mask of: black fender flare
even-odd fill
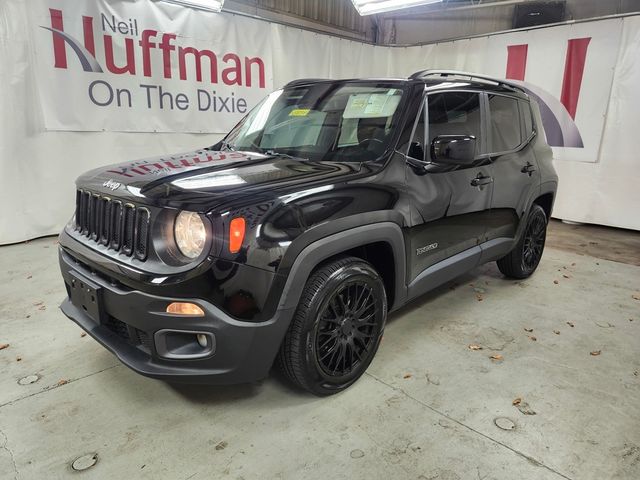
[[[371,243],[382,242],[388,243],[393,252],[395,268],[394,307],[401,305],[405,302],[407,296],[406,277],[406,261],[404,237],[400,226],[392,221],[383,221],[381,222],[371,223],[343,230],[314,241],[303,248],[296,256],[290,268],[278,305],[278,310],[291,309],[296,308],[307,280],[318,264],[331,257],[351,249]]]
[[[557,182],[551,181],[541,183],[531,195],[528,202],[528,207],[525,215],[516,232],[512,246],[515,246],[523,234],[527,219],[532,208],[536,200],[543,195],[549,194],[549,193],[553,194],[553,201],[555,202],[557,187]],[[546,220],[550,221],[551,217]]]
[[[559,182],[552,180],[541,183],[539,192],[536,198],[537,198],[543,195],[549,194],[553,194],[553,198],[552,209],[553,211],[553,203],[555,203],[557,191],[558,183]]]

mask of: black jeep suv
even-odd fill
[[[196,383],[240,383],[265,378],[275,360],[293,382],[317,395],[333,394],[353,384],[369,366],[381,341],[387,314],[429,290],[485,262],[496,260],[501,273],[519,279],[532,275],[541,257],[557,185],[551,150],[544,139],[539,109],[522,88],[501,80],[461,72],[422,71],[406,79],[298,80],[270,94],[217,145],[192,152],[109,166],[86,173],[77,180],[75,216],[60,235],[60,264],[68,295],[61,305],[62,311],[134,371],[159,379]]]

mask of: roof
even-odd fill
[[[349,79],[329,79],[315,78],[297,79],[286,84],[285,87],[292,87],[321,83],[371,81],[390,82],[423,83],[428,87],[436,87],[440,85],[446,84],[448,88],[465,87],[470,87],[479,89],[520,94],[526,97],[527,93],[523,87],[511,81],[485,75],[468,72],[449,70],[422,70],[413,74],[407,78],[371,78]]]
[[[437,84],[461,79],[465,81],[483,85],[490,84],[511,90],[517,90],[521,92],[526,93],[525,89],[519,85],[511,81],[490,76],[468,72],[449,70],[424,70],[413,73],[409,78],[411,80],[423,80],[429,84]]]

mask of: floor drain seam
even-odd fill
[[[0,405],[0,409],[7,406],[10,406],[21,401],[32,397],[38,395],[54,390],[61,387],[87,378],[101,373],[120,366],[120,364],[116,364],[111,366],[95,372],[73,379],[71,379],[64,383],[60,384],[54,384],[45,388],[41,390],[7,402]]]
[[[555,474],[567,480],[573,480],[572,478],[560,472],[538,460],[490,436],[475,429],[456,419],[451,417],[417,398],[411,395],[401,388],[392,385],[382,380],[369,372],[365,372],[365,374],[380,383],[414,401],[422,406],[447,419],[478,435],[483,437],[490,441],[507,449],[537,466],[542,467]]]
[[[8,444],[8,438],[6,434],[1,430],[0,429],[0,433],[4,438],[4,442],[0,448],[4,450],[9,454],[13,467],[15,475],[14,479],[18,480],[19,474],[16,462],[15,457],[11,449],[7,446]]]

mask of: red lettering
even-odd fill
[[[190,54],[194,56],[196,75],[196,80],[200,82],[202,81],[202,66],[201,61],[203,56],[209,59],[211,83],[218,83],[217,58],[213,52],[209,50],[198,50],[192,47],[178,47],[179,75],[181,80],[187,80],[186,65],[186,55]]]
[[[95,57],[95,48],[93,28],[93,17],[83,16],[83,23],[84,45],[88,52]]]
[[[107,68],[110,72],[118,74],[131,73],[129,74],[135,75],[135,66],[134,43],[132,38],[125,38],[126,61],[126,65],[123,67],[116,66],[114,61],[113,40],[110,35],[104,35],[105,59]]]
[[[565,66],[560,100],[565,107],[572,118],[575,119],[581,88],[588,48],[591,38],[586,38],[569,39],[565,61]],[[507,47],[508,51],[506,78],[517,80],[524,80],[526,69],[528,45],[524,44],[522,45],[511,45]]]
[[[565,63],[565,67],[561,95],[561,102],[566,108],[572,118],[575,119],[586,60],[587,51],[591,38],[582,38],[572,39],[568,41],[568,45]]]
[[[115,170],[107,170],[108,173],[113,173],[119,175],[121,175],[127,177],[132,178],[133,176],[127,173],[126,174],[126,169],[122,169],[121,171]]]
[[[143,50],[142,54],[143,62],[143,72],[144,76],[148,77],[152,76],[151,70],[151,66],[150,49],[155,47],[155,43],[151,42],[150,38],[156,36],[158,32],[155,30],[144,30],[142,33],[142,38],[139,43]]]
[[[170,52],[175,50],[175,46],[171,45],[171,41],[176,39],[176,35],[174,34],[165,33],[162,37],[162,40],[159,46],[163,53],[164,78],[172,78],[171,56]]]
[[[264,63],[261,58],[257,57],[251,58],[245,57],[245,64],[246,86],[251,88],[252,82],[252,72],[251,68],[254,64],[258,66],[259,88],[265,88],[265,70]]]
[[[162,52],[163,72],[164,78],[171,79],[173,74],[172,63],[174,50],[178,55],[178,71],[180,80],[188,80],[188,75],[194,75],[196,81],[203,82],[203,68],[204,59],[208,60],[209,79],[212,84],[218,84],[220,75],[224,85],[266,88],[265,64],[261,57],[241,57],[234,53],[226,53],[222,58],[223,65],[218,66],[218,55],[212,50],[178,46],[174,43],[179,35],[172,33],[160,33],[156,30],[146,29],[141,32],[139,41],[131,37],[124,37],[124,58],[115,59],[117,47],[113,44],[120,40],[108,34],[102,35],[103,49],[98,46],[98,50],[103,51],[105,64],[101,65],[102,60],[96,60],[96,47],[93,23],[95,18],[88,16],[81,16],[85,50],[79,47],[79,42],[72,36],[64,32],[63,11],[50,7],[50,17],[55,68],[68,68],[67,43],[77,55],[84,70],[88,72],[102,72],[104,67],[111,73],[137,75],[136,59],[141,58],[142,74],[146,77],[153,77],[152,49],[157,49]],[[187,57],[193,58],[189,62],[189,68],[192,64],[196,74],[187,74]]]
[[[527,43],[520,45],[511,45],[507,47],[508,51],[506,77],[508,79],[518,80],[523,81],[525,77],[527,59],[528,47]]]
[[[53,33],[54,62],[55,60],[54,67],[67,69],[67,62],[65,44],[64,39],[59,35],[54,32]],[[62,31],[64,31],[62,12],[62,10],[50,9],[51,24],[51,28]]]
[[[223,58],[223,62],[228,63],[231,59],[235,65],[224,69],[222,72],[222,76],[223,82],[227,85],[242,85],[242,70],[240,58],[236,54],[230,53],[226,53]],[[234,74],[234,78],[231,78],[231,74]]]

